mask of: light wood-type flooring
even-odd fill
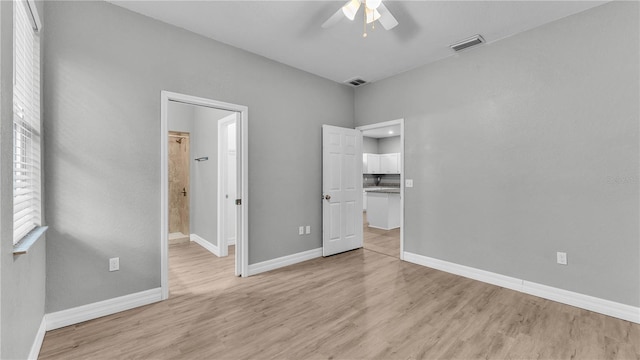
[[[389,230],[385,230],[368,227],[366,212],[363,212],[363,247],[366,249],[398,258],[400,257],[400,228]]]
[[[217,258],[195,243],[170,246],[170,277],[171,295],[169,300],[48,332],[41,351],[40,359],[481,359],[640,359],[640,325],[624,321],[413,264],[365,248],[326,258],[319,258],[247,278],[233,277],[233,256]]]

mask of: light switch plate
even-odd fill
[[[405,179],[405,187],[410,188],[414,187],[413,186],[413,179]]]
[[[306,234],[310,234],[311,232],[311,226],[306,226]]]
[[[304,228],[305,227],[301,226],[299,228],[299,235],[304,235]]]

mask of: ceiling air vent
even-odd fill
[[[350,80],[345,81],[345,83],[354,87],[357,87],[366,84],[366,81],[359,78],[355,78]]]
[[[451,45],[450,46],[454,51],[458,52],[468,48],[471,47],[484,43],[485,41],[481,35],[476,35],[471,37]]]

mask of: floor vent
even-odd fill
[[[345,83],[354,87],[357,87],[366,84],[366,81],[359,78],[355,78],[350,80],[345,81]]]
[[[451,45],[450,46],[454,51],[458,52],[468,48],[471,47],[481,44],[485,42],[484,38],[480,35],[476,35],[471,37]]]

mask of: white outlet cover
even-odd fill
[[[119,257],[115,257],[117,258],[110,258],[109,261],[109,271],[118,271],[119,269]]]
[[[567,265],[567,253],[565,252],[557,252],[557,263],[563,265]]]
[[[414,187],[413,186],[413,179],[405,179],[405,187],[410,188]]]

